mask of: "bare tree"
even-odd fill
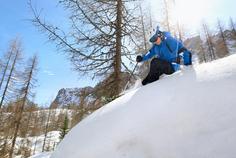
[[[147,35],[152,35],[152,18],[150,13],[150,10],[148,10],[149,12],[145,12],[146,10],[142,8],[142,4],[140,2],[139,6],[140,14],[140,20],[139,24],[141,24],[141,27],[139,32],[137,33],[136,38],[138,42],[137,43],[137,47],[136,45],[135,52],[138,54],[142,54],[147,53],[151,46],[149,43],[149,41]],[[149,67],[149,62],[144,62],[146,63],[143,63],[137,68],[138,76],[142,76],[142,77],[146,76],[147,70]]]
[[[178,31],[179,40],[182,41],[182,32],[180,27],[179,20],[177,19],[176,23],[177,33]],[[176,1],[174,0],[172,0],[174,7],[176,7]],[[176,14],[178,14],[177,12]],[[177,34],[176,32],[175,34]]]
[[[2,107],[5,97],[6,99],[7,90],[9,89],[9,85],[11,81],[12,81],[15,74],[14,73],[16,72],[14,72],[16,68],[16,64],[18,60],[19,62],[20,52],[21,54],[21,49],[20,42],[18,40],[14,40],[11,44],[10,48],[10,52],[13,52],[9,54],[11,55],[10,56],[14,55],[13,62],[12,62],[9,74],[7,77],[7,79],[3,92],[2,97],[0,103],[0,108]],[[9,57],[9,61],[7,65],[9,64],[10,63],[10,59]],[[7,69],[8,65],[6,68],[6,71]],[[5,77],[6,72],[4,75]]]
[[[206,43],[207,41],[208,53],[209,55],[211,60],[215,60],[216,58],[214,47],[211,34],[210,33],[209,29],[207,25],[208,24],[203,23],[203,28],[205,35]]]
[[[30,58],[29,64],[26,68],[24,72],[24,81],[23,86],[22,86],[20,95],[21,101],[21,107],[20,105],[19,110],[17,113],[17,117],[15,125],[13,138],[12,140],[11,149],[9,155],[10,158],[12,158],[14,150],[16,140],[20,126],[23,112],[25,106],[30,97],[31,95],[32,97],[32,88],[34,88],[35,79],[34,78],[37,68],[37,56],[34,56],[31,60]]]
[[[44,133],[44,137],[42,149],[42,152],[46,151],[45,150],[46,141],[49,128],[50,124],[49,123],[51,115],[51,111],[52,111],[50,107],[48,110],[48,115],[45,128]]]
[[[235,24],[231,16],[230,19],[230,27],[233,32],[235,38],[236,40],[236,33]]]
[[[11,145],[10,147],[10,139],[12,135],[12,129],[14,126],[14,116],[12,110],[10,115],[4,115],[4,112],[1,116],[1,123],[0,121],[1,126],[0,131],[1,135],[0,140],[0,157],[8,157],[8,156],[10,149]]]
[[[34,120],[34,124],[33,122],[34,125],[32,131],[32,136],[36,137],[35,138],[34,143],[33,147],[34,146],[32,155],[34,155],[36,151],[36,149],[38,142],[38,136],[41,130],[40,131],[40,127],[42,127],[42,122],[40,120],[40,114],[39,116],[40,112],[38,111],[34,113],[34,118],[33,116]]]
[[[150,31],[153,29],[153,21],[152,17],[150,3],[149,5],[148,9],[149,7],[148,12],[149,10],[148,14],[149,16],[148,15],[149,19],[149,25]],[[150,33],[151,33],[152,32],[150,32]]]
[[[146,32],[147,28],[146,30],[144,19],[146,17],[144,17],[141,5],[140,3],[139,6],[141,17],[140,15],[141,19],[142,33],[143,40],[142,40],[144,44],[144,50],[145,52],[148,51],[148,43],[147,45],[148,40],[147,42]]]
[[[169,15],[169,11],[168,0],[163,0],[164,4],[165,19],[165,24],[167,28],[167,31],[170,32],[171,31],[170,20]]]
[[[58,27],[49,24],[42,20],[36,10],[32,8],[34,15],[32,22],[43,31],[47,33],[50,40],[56,43],[59,49],[65,52],[69,57],[78,72],[93,74],[93,77],[102,76],[110,76],[114,79],[109,83],[111,88],[111,93],[116,96],[121,90],[121,77],[122,65],[124,69],[128,68],[127,64],[123,62],[124,58],[130,60],[129,55],[133,54],[130,45],[135,45],[133,34],[138,31],[136,21],[136,17],[133,16],[135,1],[130,2],[122,0],[106,1],[82,0],[63,0],[59,3],[69,10],[71,15],[69,19],[71,22],[71,28],[70,33],[67,33]]]
[[[5,64],[2,63],[1,66],[1,70],[3,70],[0,83],[0,91],[2,86],[2,85],[6,75],[6,73],[8,69],[12,55],[13,55],[13,47],[11,47],[9,52],[7,52],[6,57],[6,59],[4,59],[8,62]]]
[[[218,45],[217,43],[218,49],[217,48],[218,52],[217,54],[220,56],[218,57],[223,57],[229,54],[229,50],[227,44],[226,38],[224,33],[224,29],[222,25],[220,20],[218,19],[217,21],[219,33],[220,33],[220,38],[218,42],[217,41]]]
[[[207,62],[206,52],[203,44],[202,40],[200,40],[200,51],[201,53],[200,58],[200,62]]]

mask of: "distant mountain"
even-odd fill
[[[111,98],[113,93],[114,89],[111,84],[112,83],[114,82],[113,77],[111,74],[110,76],[108,76],[96,85],[94,88],[89,86],[88,87],[80,88],[64,88],[60,89],[56,97],[51,106],[51,107],[56,108],[60,108],[69,106],[73,105],[80,106],[78,105],[89,106],[93,106],[94,109],[101,107],[104,103],[104,102],[107,98]],[[122,80],[120,85],[122,87],[120,88],[124,88],[130,75],[126,72],[122,72],[121,75]]]
[[[83,88],[64,88],[60,89],[52,105],[54,108],[63,107],[71,105],[78,105],[78,106],[83,103],[89,103],[95,101],[95,99],[92,94],[94,92],[94,88],[90,87],[85,87]]]

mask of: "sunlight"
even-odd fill
[[[209,15],[213,6],[214,2],[213,0],[167,0],[168,3],[173,5],[169,5],[170,12],[169,14],[172,25],[173,24],[177,23],[177,21],[182,25],[187,28],[194,29],[198,28],[201,24],[202,20]],[[152,11],[155,16],[154,19],[158,20],[163,19],[163,10],[159,10],[163,7],[159,7],[164,4],[163,3],[164,0],[150,0],[151,7]],[[175,6],[174,4],[175,1]]]
[[[210,8],[210,1],[204,0],[175,0],[175,7],[174,5],[170,16],[172,22],[177,22],[177,20],[178,20],[180,24],[188,27],[192,27],[196,28],[207,15]]]

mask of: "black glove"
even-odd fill
[[[136,57],[136,62],[141,62],[143,59],[143,57],[139,55],[139,56]]]

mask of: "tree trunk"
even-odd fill
[[[167,27],[167,31],[170,32],[170,26],[169,19],[169,15],[168,4],[167,0],[164,0],[165,9],[166,19],[165,19]]]
[[[116,91],[114,95],[118,95],[120,93],[121,89],[120,85],[121,81],[121,53],[122,37],[122,0],[117,0],[117,9],[116,26],[116,46],[115,50],[116,54],[115,54],[114,71],[115,89]]]
[[[13,48],[10,52],[9,56],[7,60],[7,63],[4,69],[2,79],[1,77],[0,86],[0,90],[3,83],[6,73],[6,72],[8,68],[8,66],[10,62],[11,57],[13,53]],[[1,104],[0,107],[1,109]]]
[[[231,28],[233,32],[234,38],[236,38],[236,32],[235,25],[232,18],[230,16],[230,22]]]
[[[219,19],[218,20],[218,27],[220,32],[222,45],[225,53],[225,55],[229,54],[229,50],[227,45],[226,38],[224,34],[223,28]]]
[[[143,38],[144,44],[145,52],[147,52],[147,40],[145,30],[144,21],[142,9],[141,4],[139,5],[141,16],[141,22],[142,28]]]
[[[206,24],[203,24],[203,28],[206,36],[206,38],[208,49],[209,54],[211,58],[211,60],[217,59],[216,58],[214,48],[211,35],[210,36],[209,30]]]
[[[9,155],[10,158],[12,158],[13,152],[14,152],[14,148],[16,140],[20,125],[22,117],[23,112],[27,99],[27,97],[30,92],[29,93],[31,81],[33,77],[33,71],[35,70],[36,64],[36,55],[33,59],[29,74],[28,74],[26,83],[26,87],[22,88],[24,89],[23,92],[22,105],[20,107],[19,111],[19,115],[17,117],[16,121],[16,125],[13,137],[11,149]]]
[[[19,50],[16,50],[16,52],[14,60],[11,68],[10,73],[8,77],[8,79],[4,90],[0,104],[0,109],[2,107],[4,99],[5,99],[6,94],[10,81],[12,77],[13,71],[15,68],[15,66],[17,59],[19,55]]]
[[[50,116],[51,118],[51,110],[49,107],[49,112],[47,120],[46,125],[45,131],[43,144],[42,148],[42,152],[44,152],[46,141],[48,131]]]

